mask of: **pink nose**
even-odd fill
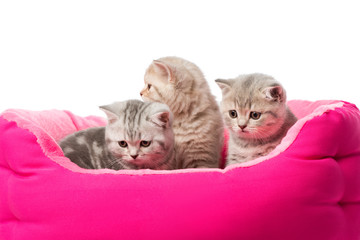
[[[139,156],[137,155],[131,155],[132,158],[135,159]]]
[[[246,125],[239,125],[239,127],[243,130],[248,126]]]

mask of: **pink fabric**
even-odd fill
[[[211,239],[317,239],[325,240],[330,239],[359,240],[360,235],[360,113],[354,105],[339,101],[290,101],[290,106],[299,119],[279,146],[269,156],[244,164],[235,165],[224,169],[193,169],[169,171],[139,170],[114,171],[110,170],[83,170],[65,158],[56,141],[71,132],[93,126],[105,125],[105,121],[99,117],[80,118],[66,111],[53,111],[36,112],[21,110],[8,110],[0,115],[0,240],[62,239]]]

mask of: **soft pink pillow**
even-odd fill
[[[82,118],[65,111],[47,111],[37,112],[21,110],[8,110],[0,115],[0,240],[9,240],[120,239],[182,239],[252,239],[321,240],[336,239],[351,240],[360,239],[360,113],[354,105],[339,101],[290,101],[290,106],[299,119],[276,149],[267,156],[239,165],[234,165],[224,169],[194,169],[167,171],[141,170],[83,170],[65,158],[56,142],[69,133],[89,127],[104,125],[105,121],[99,117]]]

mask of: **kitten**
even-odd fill
[[[222,96],[221,109],[225,123],[230,132],[229,147],[227,161],[227,165],[244,162],[266,155],[274,149],[281,141],[286,134],[288,130],[297,120],[286,104],[286,94],[284,89],[273,77],[262,74],[251,74],[247,75],[241,75],[234,79],[224,80],[218,79],[216,81],[222,91]]]
[[[219,108],[201,71],[196,65],[186,60],[176,57],[164,57],[153,61],[146,71],[144,79],[145,83],[145,87],[140,94],[145,101],[150,101],[161,102],[167,104],[174,115],[174,119],[173,128],[175,136],[175,146],[177,158],[177,168],[218,168],[223,144],[223,122]]]
[[[165,104],[157,103],[145,103],[138,100],[129,100],[122,102],[116,102],[110,105],[100,107],[106,114],[108,118],[108,123],[106,127],[99,127],[91,128],[77,132],[68,136],[60,141],[60,145],[64,152],[65,156],[78,165],[83,168],[90,169],[98,169],[105,168],[117,170],[122,169],[141,169],[145,168],[154,169],[173,169],[175,160],[174,153],[174,137],[172,129],[172,115],[169,109]]]

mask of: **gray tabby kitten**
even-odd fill
[[[229,146],[227,161],[227,165],[245,162],[268,154],[278,145],[286,134],[288,129],[298,120],[286,105],[286,94],[284,88],[275,79],[270,76],[262,74],[251,74],[249,75],[241,75],[234,79],[225,80],[219,79],[216,81],[222,91],[222,96],[221,109],[225,123],[228,128],[230,133]]]
[[[100,107],[106,114],[108,118],[108,123],[106,127],[99,127],[91,128],[77,132],[68,136],[60,141],[60,145],[64,152],[65,156],[78,165],[83,168],[90,169],[98,169],[105,168],[117,170],[122,169],[173,169],[175,160],[174,151],[174,135],[172,129],[172,115],[167,105],[159,103],[145,103],[138,100],[129,100],[122,102],[118,102],[105,106]]]

